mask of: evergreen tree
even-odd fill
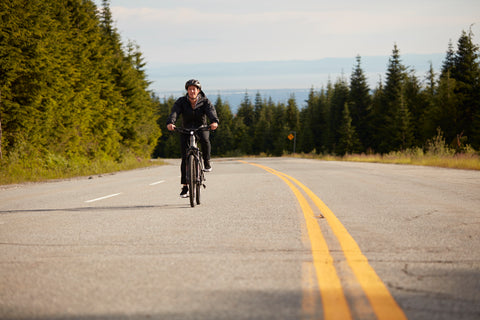
[[[367,79],[361,66],[361,57],[357,55],[356,60],[357,63],[352,73],[350,80],[349,102],[350,106],[349,108],[352,119],[352,124],[357,130],[360,141],[362,146],[361,151],[365,151],[367,148],[372,146],[371,136],[372,134],[370,126],[371,118],[371,103],[370,89],[367,83]]]
[[[441,73],[441,77],[443,77],[450,74],[455,64],[455,52],[453,44],[451,40],[450,40],[448,44],[448,48],[446,54],[446,56],[443,62],[442,67]]]
[[[114,27],[114,22],[112,14],[110,8],[110,0],[102,0],[102,9],[100,15],[100,21],[102,28],[104,39],[107,40],[112,47],[119,47],[121,42],[120,37],[115,26]]]
[[[313,126],[313,132],[316,138],[316,142],[315,147],[318,151],[323,153],[327,153],[329,149],[330,131],[330,126],[329,122],[330,114],[330,105],[329,90],[328,88],[326,92],[323,88],[319,93],[318,100],[318,104],[314,105],[314,110],[317,117],[314,118],[315,122]]]
[[[274,123],[278,119],[276,115],[276,106],[271,97],[270,96],[265,105],[265,119],[269,122],[268,127],[268,131],[266,131],[265,143],[266,147],[266,153],[270,154],[274,154],[275,148],[275,141],[277,137],[278,133],[278,126]]]
[[[372,130],[372,138],[371,136],[372,144],[372,149],[366,151],[371,152],[369,151],[379,152],[383,141],[383,130],[385,130],[385,126],[383,117],[384,103],[385,100],[384,95],[384,89],[381,77],[378,84],[373,93],[372,98],[372,120],[371,124]]]
[[[424,143],[428,139],[432,138],[435,134],[436,129],[438,126],[438,121],[435,119],[438,115],[438,108],[435,103],[435,98],[438,92],[438,88],[436,82],[436,75],[431,62],[430,63],[430,67],[427,73],[426,78],[426,88],[424,92],[425,100],[425,107],[422,113],[422,118],[421,135],[423,138],[421,142]]]
[[[447,141],[451,141],[456,137],[459,127],[457,123],[458,120],[457,111],[458,104],[457,97],[454,91],[456,86],[456,80],[450,77],[450,72],[448,72],[440,78],[437,93],[434,98],[434,105],[430,114],[433,124],[430,125],[430,130],[434,129],[435,131],[430,133],[432,138],[437,130],[439,127],[444,134]]]
[[[171,133],[166,134],[162,135],[158,138],[156,146],[153,153],[153,157],[157,158],[161,157],[176,158],[181,156],[180,143],[179,135]],[[161,103],[157,97],[157,113],[156,117],[158,126],[161,128],[166,126],[167,119],[175,102],[175,98],[173,96],[167,97],[169,98],[164,97]],[[178,120],[177,123],[178,125],[180,120]]]
[[[247,127],[251,127],[254,122],[255,118],[255,114],[254,107],[251,102],[247,91],[244,96],[244,99],[241,103],[237,111],[237,116],[243,118],[244,123]]]
[[[265,151],[264,138],[263,136],[265,132],[262,126],[264,127],[265,123],[264,119],[259,119],[265,116],[264,109],[265,105],[260,92],[257,91],[256,96],[255,94],[254,113],[253,118],[255,119],[253,125],[252,132],[253,136],[252,147],[252,151],[255,155]]]
[[[288,149],[288,145],[289,139],[288,141],[287,137],[289,133],[289,130],[286,123],[286,107],[283,103],[279,103],[274,107],[272,102],[273,112],[273,124],[272,128],[273,138],[274,139],[272,149],[272,154],[275,156],[281,156],[284,151]]]
[[[241,150],[248,154],[253,154],[253,137],[254,129],[253,125],[255,121],[255,114],[254,107],[251,102],[249,97],[248,92],[246,92],[244,98],[237,111],[236,119],[241,120],[245,126],[241,126],[237,125],[240,131],[241,128],[242,136],[243,141],[239,144],[242,146]]]
[[[478,59],[479,57],[479,47],[473,43],[473,34],[471,31],[467,34],[464,30],[458,41],[456,53],[454,59],[454,67],[452,68],[451,77],[456,80],[455,93],[458,99],[457,120],[457,134],[464,133],[465,136],[469,137],[471,143],[476,147],[480,147],[480,141],[472,140],[473,126],[473,121],[477,113],[480,112],[480,68]]]
[[[230,150],[232,146],[233,136],[232,129],[233,117],[229,103],[224,103],[219,94],[216,100],[215,106],[220,123],[219,127],[216,131],[211,134],[212,154],[217,156],[221,156],[227,154]]]
[[[342,122],[345,103],[348,103],[349,95],[349,88],[347,83],[344,78],[339,78],[334,85],[332,93],[331,93],[329,121],[329,133],[330,133],[328,146],[330,150],[336,153],[340,137],[339,130]]]
[[[344,109],[342,113],[342,118],[340,126],[338,130],[339,136],[339,141],[336,150],[338,154],[343,155],[358,152],[361,147],[355,127],[352,124],[352,119],[349,110],[348,103],[344,103]]]
[[[395,119],[394,136],[393,145],[397,146],[397,149],[404,150],[413,146],[413,130],[411,124],[411,114],[407,106],[403,97],[401,99],[400,106],[396,112]]]
[[[395,45],[390,58],[386,76],[386,82],[383,94],[384,101],[382,102],[380,111],[376,116],[380,118],[376,122],[382,126],[379,129],[379,133],[382,138],[379,147],[379,152],[383,153],[402,148],[397,142],[398,142],[395,138],[396,134],[395,130],[399,127],[395,122],[398,117],[396,117],[401,107],[403,97],[402,94],[406,73],[406,69],[401,61],[399,51],[396,44]]]
[[[287,102],[286,113],[286,123],[288,130],[293,131],[298,131],[300,125],[299,120],[299,111],[296,102],[294,94],[292,94],[288,100]]]
[[[257,91],[255,98],[254,109],[254,118],[257,119],[258,119],[259,116],[261,111],[265,104],[260,93],[260,92]]]
[[[254,134],[254,141],[255,153],[257,154],[261,153],[272,154],[272,148],[274,139],[273,126],[273,103],[270,97],[270,103],[263,103],[260,105],[256,102],[256,118]]]
[[[252,153],[252,149],[251,140],[249,134],[249,128],[245,124],[243,117],[237,115],[234,117],[232,125],[233,141],[233,146],[231,152],[235,155],[244,155]]]
[[[435,95],[436,91],[436,74],[434,70],[432,62],[430,60],[429,69],[426,76],[427,87],[426,88],[428,95],[432,97]]]
[[[407,140],[402,139],[402,146],[404,147],[405,143],[410,145],[422,146],[425,141],[431,137],[426,137],[423,135],[424,121],[424,115],[425,109],[429,102],[428,95],[423,88],[413,69],[411,69],[409,73],[405,78],[401,109],[406,109],[404,110],[399,110],[398,114],[402,116],[398,119],[402,122],[397,125],[410,133],[406,135],[405,139]],[[408,118],[409,118],[407,122],[403,119],[408,113]],[[408,121],[410,128],[404,128]],[[412,141],[409,140],[410,134],[412,135]]]
[[[318,106],[318,96],[312,87],[310,90],[308,99],[306,107],[300,110],[300,124],[301,122],[300,132],[298,135],[297,143],[299,152],[304,152],[308,153],[312,152],[315,148],[315,137],[314,133],[317,115],[316,107]]]

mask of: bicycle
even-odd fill
[[[204,181],[206,180],[204,173],[205,172],[202,154],[197,145],[197,132],[202,131],[209,130],[209,126],[203,125],[199,127],[190,129],[179,127],[175,127],[175,131],[189,135],[189,140],[186,152],[186,178],[189,189],[190,206],[195,208],[195,204],[200,205],[201,203],[201,197],[200,195],[201,187],[206,188]]]

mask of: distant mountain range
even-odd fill
[[[257,91],[265,98],[272,97],[274,102],[286,102],[292,93],[296,96],[297,106],[302,107],[311,88],[319,89],[326,86],[328,81],[335,82],[340,76],[348,80],[356,63],[356,57],[349,58],[326,58],[318,60],[304,61],[259,61],[255,62],[188,64],[163,64],[147,65],[147,71],[149,79],[152,83],[151,87],[160,97],[177,96],[184,94],[183,85],[189,78],[198,78],[203,85],[205,92],[213,102],[218,95],[230,103],[232,109],[236,109],[247,91],[253,103]],[[414,70],[419,78],[423,80],[432,63],[435,73],[440,71],[441,65],[445,57],[444,52],[434,54],[409,54],[401,55],[401,60],[404,65]],[[367,76],[371,89],[375,88],[380,80],[384,82],[390,56],[367,56],[361,58],[361,66]]]

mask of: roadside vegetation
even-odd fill
[[[315,159],[330,161],[342,161],[361,162],[414,165],[473,170],[480,170],[480,156],[475,150],[468,148],[460,153],[446,144],[441,132],[439,132],[435,138],[429,141],[426,146],[426,150],[418,147],[401,151],[395,151],[385,154],[346,154],[342,156],[322,155],[314,152],[307,154],[304,153],[292,155],[295,157]]]
[[[298,157],[323,160],[328,161],[340,161],[363,162],[377,163],[398,164],[402,164],[437,167],[470,170],[480,170],[480,157],[475,153],[469,154],[447,155],[437,155],[429,153],[425,153],[420,149],[414,150],[407,150],[403,152],[393,152],[385,155],[375,154],[349,154],[342,156],[323,155],[313,154],[295,154],[294,157]]]
[[[147,161],[138,159],[149,159],[162,131],[156,122],[159,99],[148,89],[149,83],[145,71],[145,63],[137,45],[133,42],[123,43],[115,27],[108,0],[103,1],[104,7],[99,10],[93,1],[25,1],[8,0],[0,2],[0,184],[70,177],[122,170],[151,164]]]
[[[51,155],[51,157],[37,161],[31,162],[31,160],[23,161],[13,161],[9,163],[1,162],[2,168],[0,171],[0,185],[16,184],[27,182],[37,182],[55,179],[66,179],[76,177],[97,175],[158,165],[163,165],[164,161],[156,161],[149,159],[143,159],[135,157],[126,157],[123,161],[93,160],[78,159],[77,161],[70,159],[61,158],[57,156]]]

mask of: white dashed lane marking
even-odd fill
[[[85,201],[87,203],[89,203],[97,201],[102,200],[116,196],[120,195],[122,193],[115,193],[117,194],[113,194],[109,195],[94,199]]]

